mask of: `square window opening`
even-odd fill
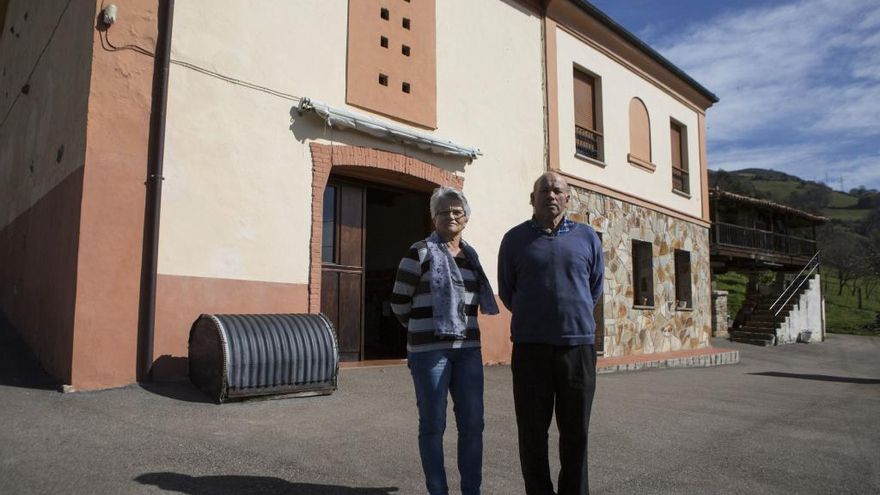
[[[388,9],[386,8],[381,8],[380,11],[380,17],[384,20],[389,20],[390,18],[390,13]]]
[[[380,73],[378,79],[379,84],[383,86],[388,86],[388,76],[385,74]]]
[[[405,56],[409,57],[411,53],[411,48],[407,45],[402,45],[401,50],[402,54]]]
[[[380,39],[380,46],[384,48],[388,48],[389,44],[389,41],[387,37],[383,36],[381,36]]]
[[[405,93],[409,94],[411,91],[411,87],[410,83],[406,82],[403,82],[402,85],[402,91]]]
[[[409,18],[405,18],[405,16],[402,20],[402,26],[403,28],[408,30],[411,29],[411,22]]]

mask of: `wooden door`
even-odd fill
[[[321,291],[321,310],[333,323],[337,336],[341,361],[362,360],[364,257],[364,241],[365,189],[359,186],[331,180],[325,190],[323,208],[322,268]]]

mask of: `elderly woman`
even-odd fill
[[[439,187],[431,196],[430,209],[434,230],[429,237],[414,244],[400,263],[392,297],[392,310],[407,330],[408,362],[414,385],[419,415],[419,448],[428,491],[431,495],[448,494],[442,441],[446,423],[447,395],[452,395],[458,433],[458,465],[461,477],[461,494],[479,494],[481,482],[483,418],[483,373],[477,312],[478,308],[485,314],[498,314],[492,290],[474,249],[461,238],[470,214],[468,203],[461,191],[448,187]]]

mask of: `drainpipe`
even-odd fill
[[[146,180],[146,201],[144,227],[144,240],[142,258],[142,284],[138,339],[137,381],[142,382],[150,381],[153,356],[155,325],[157,268],[159,227],[163,171],[166,114],[174,0],[159,0],[157,17],[159,21],[155,54],[150,127],[148,166],[148,172]]]

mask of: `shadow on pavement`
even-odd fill
[[[45,372],[38,360],[4,316],[0,313],[0,385],[47,390],[58,390],[59,384],[55,379]]]
[[[136,477],[135,481],[145,485],[152,485],[165,490],[194,495],[231,494],[280,494],[303,495],[387,495],[398,492],[398,487],[365,488],[290,482],[282,479],[273,477],[228,475],[214,476],[191,476],[179,473],[163,472],[147,473]]]
[[[138,383],[141,388],[151,393],[173,399],[188,402],[217,404],[210,397],[194,386],[191,382],[185,381],[179,382],[160,382]]]
[[[880,379],[847,377],[843,377],[827,375],[809,374],[786,373],[780,372],[760,372],[756,373],[748,373],[752,375],[791,378],[810,380],[823,381],[838,382],[858,384],[880,384]]]

